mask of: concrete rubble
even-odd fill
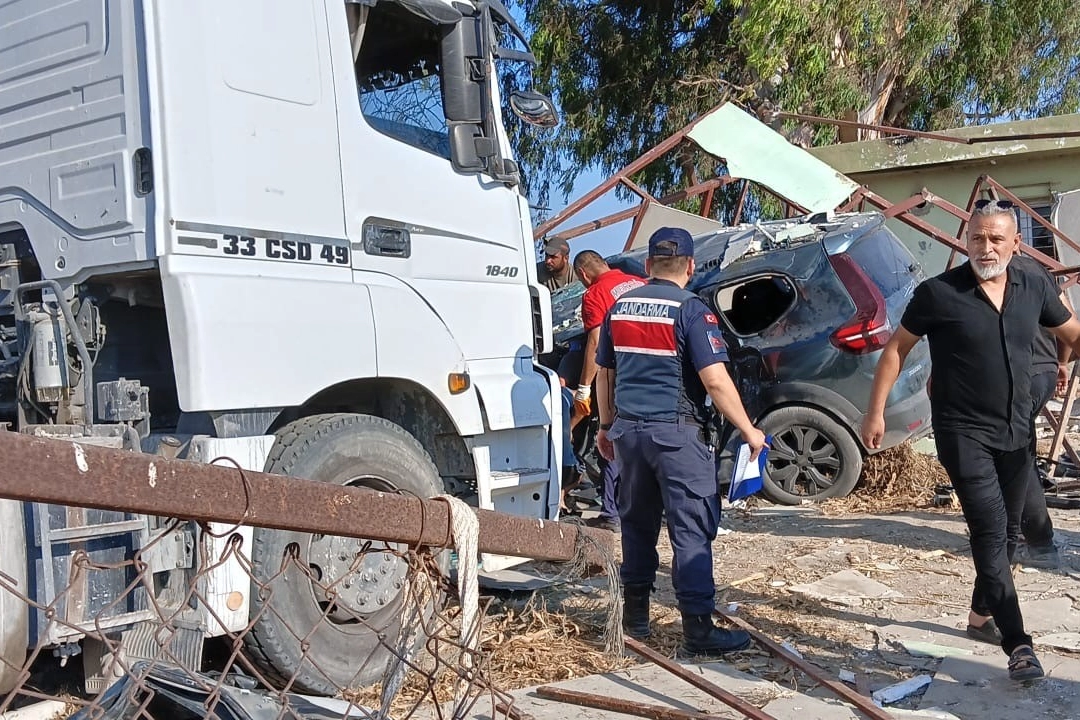
[[[860,689],[893,718],[912,720],[966,720],[970,718],[1080,718],[1080,661],[1055,651],[1080,649],[1080,614],[1067,596],[1022,603],[1028,629],[1034,636],[1048,678],[1029,686],[1007,681],[1005,657],[999,648],[969,639],[964,632],[965,614],[959,612],[912,622],[887,624],[876,629],[881,654],[910,669],[908,678],[873,690]],[[802,683],[803,693],[740,671],[725,663],[687,663],[683,666],[757,706],[777,720],[852,720],[863,717],[856,709],[810,681]],[[737,712],[659,667],[647,663],[628,670],[555,683],[548,686],[692,712],[710,713],[720,718],[741,717]],[[788,586],[788,592],[838,606],[857,607],[865,600],[889,602],[905,595],[854,570],[843,570],[811,583]],[[627,716],[539,698],[534,687],[514,692],[515,708],[537,720],[615,719]],[[469,718],[487,720],[493,717],[491,709],[478,706]],[[856,673],[843,669],[837,679],[855,686]],[[924,559],[940,558],[948,553],[926,552]],[[1060,715],[1057,709],[1075,707],[1076,714]],[[897,702],[906,707],[889,707]]]
[[[864,600],[894,598],[902,597],[902,593],[896,591],[884,584],[869,578],[854,570],[843,570],[812,583],[793,586],[789,589],[794,593],[808,597],[842,605],[856,607],[861,606]]]
[[[668,705],[678,710],[707,712],[721,718],[736,718],[741,716],[719,701],[696,689],[655,665],[648,664],[625,671],[587,677],[550,685],[555,687],[608,696],[644,703]],[[729,691],[761,707],[764,712],[779,720],[857,720],[862,717],[838,700],[818,698],[788,690],[776,684],[738,671],[724,663],[697,664],[687,662],[685,666]],[[537,720],[625,720],[626,715],[549,701],[536,697],[534,687],[513,692],[515,708]],[[481,702],[472,714],[465,716],[470,720],[492,720],[491,707],[484,708]]]

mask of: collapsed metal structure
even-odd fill
[[[672,152],[692,145],[726,163],[728,158],[717,156],[695,139],[694,133],[700,124],[729,103],[722,103],[680,129],[534,229],[534,238],[574,239],[628,220],[633,221],[623,250],[629,250],[650,208],[698,200],[696,214],[709,219],[713,214],[715,192],[739,182],[739,193],[731,225],[742,223],[747,198],[751,189],[777,199],[783,204],[785,218],[807,215],[811,210],[773,188],[752,178],[728,174],[712,178],[657,198],[636,184],[633,177]],[[839,213],[877,209],[886,218],[902,222],[951,249],[948,267],[967,254],[964,238],[974,204],[984,195],[993,200],[1005,199],[1071,249],[1080,251],[1080,244],[1043,217],[1001,183],[988,175],[980,175],[974,184],[966,207],[959,206],[925,189],[895,204],[864,185],[860,186],[846,178],[854,190],[842,203],[827,209]],[[1059,465],[1057,459],[1064,450],[1075,466],[1080,467],[1080,449],[1065,436],[1080,381],[1080,362],[1075,362],[1062,409],[1058,414],[1045,407],[1043,413],[1054,432],[1049,459],[1053,473]],[[967,138],[781,112],[775,117],[803,122],[856,126],[889,135],[916,137],[968,145],[987,141],[991,138]],[[636,205],[565,229],[558,229],[618,186],[626,188],[640,199]],[[1058,277],[1062,291],[1080,282],[1080,266],[1070,267],[1024,242],[1020,252],[1038,261]],[[913,211],[929,206],[936,207],[961,221],[958,230],[950,233],[928,222]],[[1008,139],[1042,139],[1046,134],[1014,136]],[[1080,135],[1079,133],[1053,133],[1052,138]],[[1060,485],[1064,490],[1074,483]]]

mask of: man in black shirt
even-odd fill
[[[1031,466],[1030,439],[1032,346],[1040,325],[1049,328],[1072,349],[1080,348],[1080,324],[1061,303],[1057,288],[1043,276],[1011,268],[1010,261],[1021,245],[1016,216],[1010,203],[979,201],[968,227],[968,262],[920,284],[878,362],[869,406],[861,432],[868,448],[879,448],[884,431],[884,405],[909,351],[922,335],[928,338],[932,363],[931,410],[939,459],[951,478],[968,526],[976,576],[968,625],[969,635],[1001,634],[1001,647],[1009,656],[1009,676],[1017,681],[1043,677],[1043,670],[1033,651],[1031,637],[1026,632],[1010,569]]]
[[[1032,403],[1029,446],[1032,452],[1032,463],[1020,527],[1027,544],[1024,563],[1031,566],[1052,568],[1060,566],[1059,554],[1054,539],[1053,525],[1046,506],[1045,494],[1035,461],[1036,449],[1035,423],[1038,416],[1056,390],[1063,391],[1062,385],[1067,381],[1066,365],[1070,352],[1065,344],[1058,341],[1050,331],[1041,328],[1034,340],[1031,377],[1031,395]],[[1056,286],[1056,281],[1040,262],[1025,256],[1016,256],[1011,263],[1014,268],[1041,275]],[[1064,292],[1059,292],[1059,298],[1068,306]]]

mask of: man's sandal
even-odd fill
[[[979,626],[968,624],[966,630],[966,634],[969,638],[994,645],[1000,645],[1002,640],[1002,636],[993,619],[994,618],[990,618],[983,624]]]
[[[1009,676],[1012,681],[1030,681],[1044,677],[1044,671],[1039,661],[1036,657],[1031,647],[1025,646],[1020,646],[1011,653],[1008,665]]]

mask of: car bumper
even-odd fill
[[[885,431],[881,444],[881,450],[891,448],[910,440],[918,439],[927,434],[931,431],[931,414],[929,397],[925,390],[921,390],[899,402],[886,407],[884,416],[885,422]]]

